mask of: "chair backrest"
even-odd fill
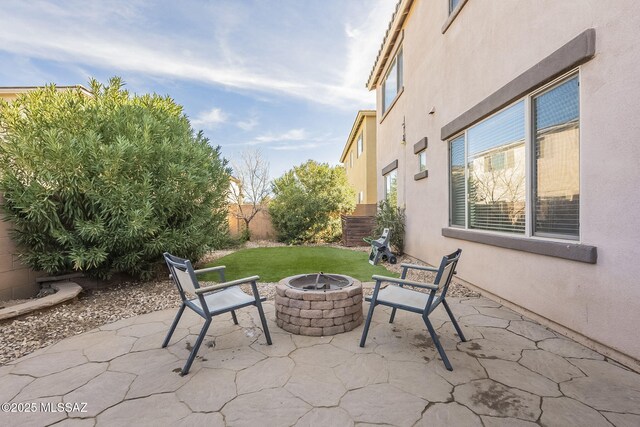
[[[164,257],[170,272],[172,278],[178,289],[183,300],[187,299],[184,292],[195,295],[195,289],[199,288],[199,284],[197,280],[192,266],[189,260],[177,257],[165,252]]]
[[[435,278],[434,283],[435,284],[439,285],[440,290],[440,294],[438,302],[442,300],[445,296],[453,276],[455,272],[455,269],[461,255],[462,250],[458,249],[457,251],[448,255],[444,256],[442,260]]]

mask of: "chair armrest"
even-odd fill
[[[225,268],[225,266],[216,266],[214,267],[204,268],[202,269],[194,270],[195,275],[202,274],[217,271],[224,270]]]
[[[196,289],[195,291],[196,295],[223,289],[235,286],[242,284],[253,282],[259,280],[259,276],[253,276],[244,278],[205,287]]]
[[[404,279],[395,278],[384,276],[373,275],[372,278],[377,281],[381,281],[393,283],[420,288],[434,290],[438,290],[440,287],[434,284],[418,282],[410,280]]]
[[[403,263],[401,265],[402,268],[415,269],[419,270],[437,272],[438,268],[417,265],[413,264]]]

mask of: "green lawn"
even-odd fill
[[[371,276],[375,274],[399,277],[398,275],[389,271],[381,265],[373,266],[368,263],[368,253],[330,247],[315,247],[293,246],[291,247],[280,247],[245,249],[218,259],[206,265],[207,267],[225,265],[225,279],[229,281],[253,275],[259,275],[262,282],[276,282],[286,277],[299,274],[320,272],[342,274],[347,275],[362,281],[371,281]],[[218,273],[210,273],[198,277],[203,281],[219,281]]]

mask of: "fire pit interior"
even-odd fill
[[[296,276],[289,278],[287,285],[292,288],[306,290],[334,290],[343,288],[349,286],[353,283],[353,279],[351,277],[334,274],[325,274],[321,272],[316,274],[307,274]]]
[[[363,320],[362,307],[362,286],[360,282],[348,276],[336,274],[326,274],[321,272],[317,273],[299,275],[285,278],[276,286],[276,321],[278,326],[287,331],[296,334],[316,336],[327,336],[349,331],[361,324]]]

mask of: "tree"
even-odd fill
[[[352,212],[355,207],[355,193],[347,181],[346,174],[342,166],[332,167],[325,163],[320,163],[310,160],[305,163],[290,170],[273,182],[273,198],[269,206],[272,222],[278,234],[279,240],[290,243],[329,241],[335,241],[341,237],[341,224],[340,215]]]
[[[107,277],[116,272],[125,272],[138,277],[149,277],[165,250],[194,260],[227,239],[227,200],[229,171],[219,149],[212,147],[202,133],[195,133],[181,107],[170,98],[156,95],[130,96],[119,78],[112,78],[106,86],[91,80],[92,96],[86,96],[78,90],[58,91],[53,85],[21,96],[11,104],[0,102],[0,170],[0,190],[4,195],[3,209],[6,219],[12,222],[20,258],[33,269],[55,274],[75,270],[99,277]]]
[[[257,214],[266,209],[266,202],[271,192],[271,184],[269,178],[269,163],[263,158],[262,153],[258,150],[247,150],[241,153],[239,163],[233,163],[233,173],[238,182],[231,185],[230,196],[232,203],[236,205],[239,217],[243,219],[245,226],[243,234],[246,240],[250,240],[250,234],[249,227],[250,223]]]

